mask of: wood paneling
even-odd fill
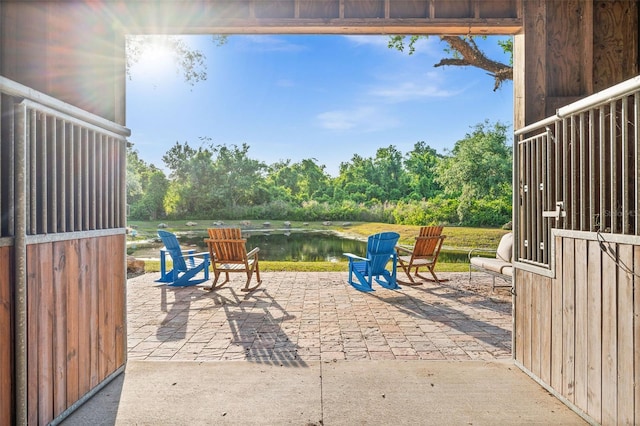
[[[398,0],[391,3],[390,14],[390,18],[422,18],[429,17],[429,0]]]
[[[13,268],[13,248],[9,246],[0,246],[0,330],[3,330],[0,334],[0,424],[5,425],[13,424],[12,417],[13,396],[12,392],[13,340],[12,311],[13,301],[12,286],[13,278],[12,274]]]
[[[640,350],[636,347],[634,347],[634,369],[632,375],[636,385],[634,395],[634,417],[636,422],[640,421],[640,392],[638,388],[640,384]],[[634,328],[633,332],[635,345],[640,344],[640,292],[637,288],[633,295],[633,306]],[[634,288],[636,283],[640,283],[640,246],[634,246],[634,262],[632,270],[634,271]]]
[[[299,13],[299,17],[303,19],[309,19],[318,16],[325,16],[330,19],[335,19],[339,18],[339,10],[340,12],[339,2],[331,0],[300,0]]]
[[[123,234],[101,237],[27,245],[28,331],[28,372],[29,412],[30,424],[47,424],[124,364],[126,351],[124,314],[126,277],[124,270],[125,244]]]
[[[601,419],[602,379],[601,377],[602,341],[602,282],[601,278],[602,270],[602,253],[597,242],[591,240],[588,245],[587,296],[587,309],[588,313],[587,322],[587,361],[588,365],[587,382],[587,404],[585,410],[586,413],[599,423]]]
[[[640,279],[633,271],[640,269],[640,246],[618,243],[603,243],[608,252],[602,251],[599,241],[556,236],[556,278],[541,277],[531,272],[516,269],[516,308],[515,312],[516,358],[522,366],[561,396],[591,417],[596,422],[604,424],[636,424],[640,422],[638,403],[640,399],[640,354],[640,297],[633,287]],[[548,332],[551,345],[544,344]],[[548,373],[545,359],[549,359]]]
[[[586,94],[582,86],[584,80],[583,76],[584,68],[582,64],[583,59],[582,55],[583,33],[581,24],[583,0],[565,0],[560,2],[547,2],[546,6],[547,36],[547,72],[554,77],[547,80],[547,92],[549,96],[576,96]]]
[[[616,265],[609,255],[603,255],[602,260],[602,280],[603,284],[602,295],[602,311],[603,315],[602,334],[602,424],[617,424],[617,418],[616,411],[617,409],[617,388],[616,383],[618,366],[617,361],[617,318],[616,314],[617,298]]]
[[[631,271],[625,269],[628,267],[633,268],[633,255],[634,247],[630,245],[618,245],[618,259],[621,266],[618,270],[617,318],[618,317],[616,341],[618,353],[617,355],[618,365],[616,382],[617,386],[617,420],[618,424],[630,425],[635,423],[634,418],[634,375],[630,374],[634,368],[634,336],[633,329],[634,325],[633,284],[634,278]]]
[[[594,52],[593,81],[593,88],[596,92],[607,88],[616,82],[623,81],[638,74],[638,2],[632,1],[613,1],[605,0],[594,2],[594,26],[597,30],[593,37]]]
[[[554,389],[562,389],[563,343],[562,339],[563,335],[563,275],[559,271],[564,270],[563,259],[563,239],[556,237],[555,245],[556,249],[555,258],[556,272],[556,278],[552,281],[551,304],[552,315],[551,326],[551,380],[550,384]],[[533,276],[533,282],[537,282],[539,278]]]
[[[583,407],[587,407],[588,359],[588,341],[588,293],[587,268],[588,262],[576,262],[575,267],[575,346],[575,387],[575,405]],[[587,241],[583,240],[575,240],[575,253],[574,255],[576,259],[587,259]]]

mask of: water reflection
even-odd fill
[[[267,231],[260,231],[243,233],[243,237],[248,238],[247,249],[260,246],[260,259],[271,261],[306,261],[310,262],[317,261],[347,261],[342,253],[349,252],[364,257],[366,250],[366,242],[343,238],[335,234],[327,232],[309,232],[289,230],[285,232]],[[181,245],[199,251],[206,251],[207,247],[203,240],[207,235],[192,234],[180,236]],[[156,258],[162,243],[153,243],[145,246],[138,245],[134,251],[130,249],[130,253],[137,257],[144,258]],[[448,252],[443,250],[438,261],[447,263],[454,262],[468,262],[466,253],[458,252]]]

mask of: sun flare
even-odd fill
[[[136,51],[138,56],[133,67],[134,71],[145,77],[163,77],[175,71],[175,51],[172,47],[169,40],[165,37],[153,36],[145,36],[145,37],[135,41],[136,45]]]

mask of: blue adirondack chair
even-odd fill
[[[397,255],[395,247],[399,239],[399,234],[394,232],[385,232],[369,236],[367,246],[367,253],[365,258],[349,253],[343,254],[349,258],[349,277],[348,282],[356,289],[367,292],[374,291],[372,287],[373,280],[383,287],[390,289],[399,289],[396,279],[397,259]],[[392,261],[392,269],[390,273],[386,268],[389,261]]]
[[[161,251],[161,278],[156,282],[164,282],[172,286],[185,286],[196,285],[209,279],[209,275],[210,257],[208,252],[196,253],[192,250],[182,251],[176,236],[172,233],[165,231],[159,230],[158,235],[165,246]],[[166,267],[165,258],[166,254],[170,254],[173,264],[173,269],[167,272]],[[193,279],[200,271],[204,272],[204,279]]]

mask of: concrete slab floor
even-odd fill
[[[393,291],[378,287],[374,293],[360,293],[346,283],[346,273],[312,273],[278,272],[262,274],[264,285],[250,294],[239,292],[244,280],[239,273],[228,285],[214,293],[204,290],[210,283],[176,289],[156,282],[157,273],[129,279],[127,293],[128,363],[125,371],[61,424],[66,425],[181,425],[185,424],[333,425],[562,424],[586,424],[583,420],[512,364],[511,355],[511,295],[506,287],[490,292],[491,277],[476,273],[470,282],[467,273],[442,273],[438,276],[449,281],[406,287]]]

